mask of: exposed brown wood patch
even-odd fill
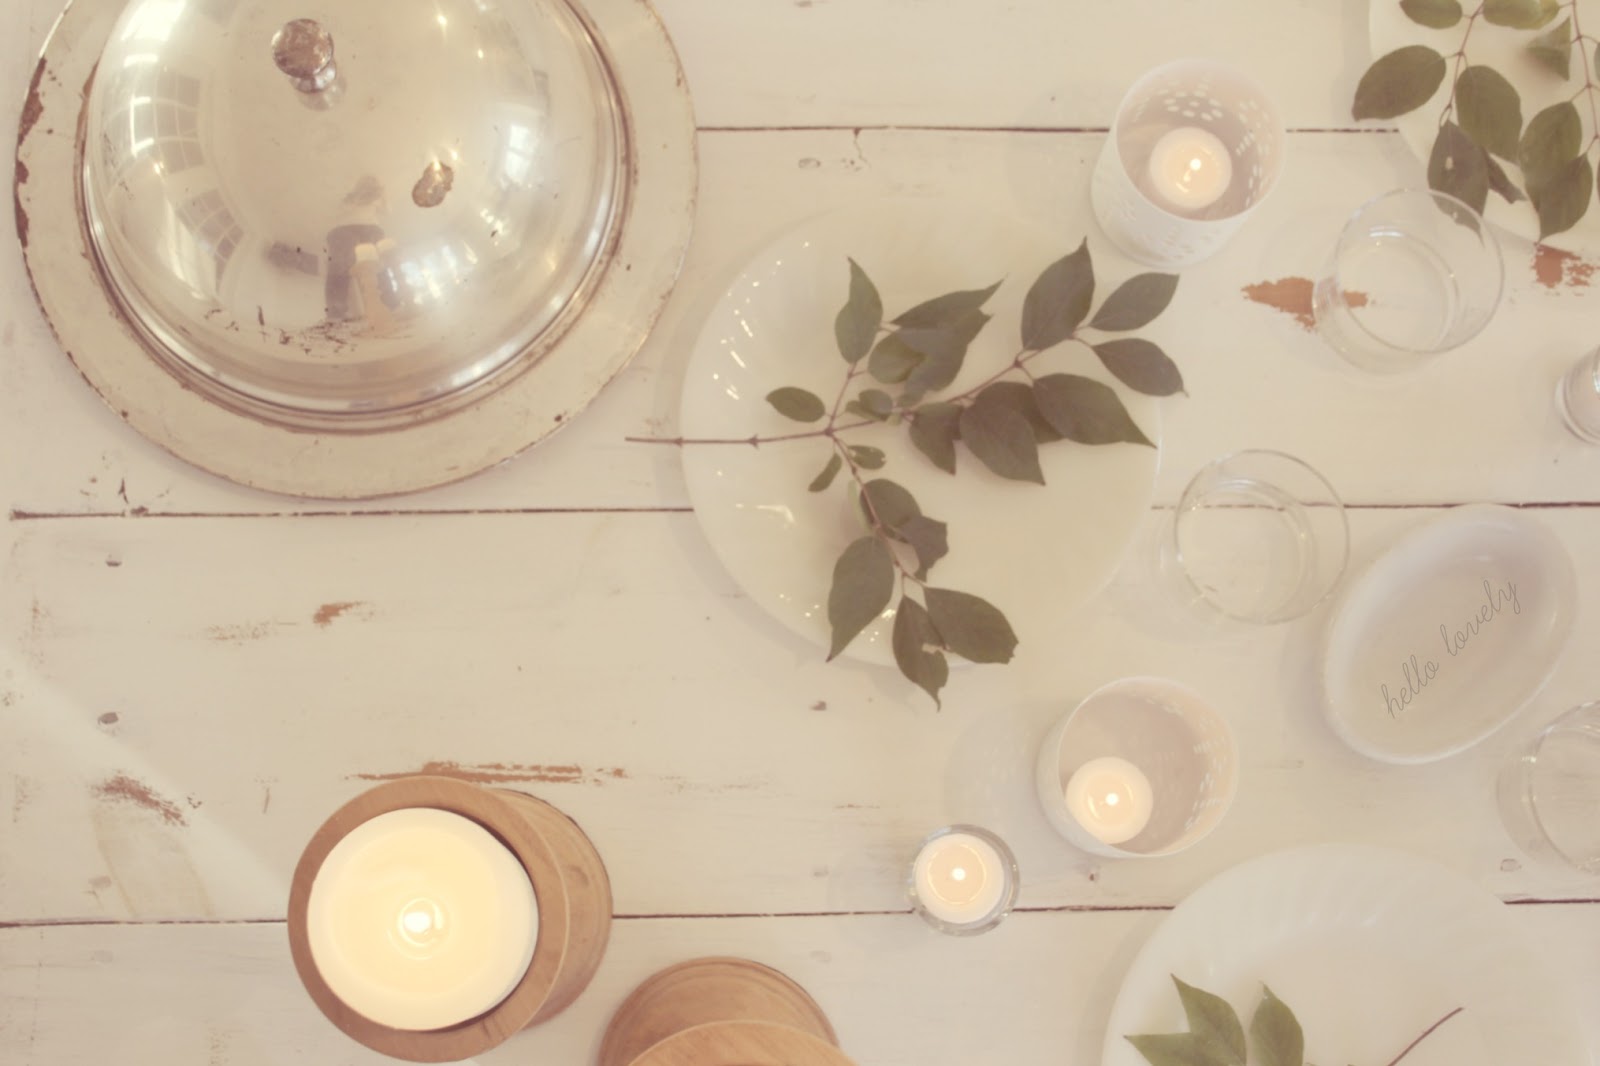
[[[1249,300],[1275,309],[1291,316],[1305,329],[1310,330],[1315,328],[1315,317],[1313,307],[1314,284],[1310,279],[1302,277],[1287,277],[1243,286],[1242,291]],[[1348,292],[1345,297],[1350,306],[1358,307],[1367,305],[1367,296],[1358,292]]]
[[[1574,253],[1544,245],[1536,245],[1532,263],[1536,281],[1547,288],[1554,289],[1564,286],[1573,289],[1581,289],[1589,287],[1597,270],[1600,270],[1600,262],[1585,259]]]
[[[242,644],[251,641],[260,640],[272,635],[291,623],[272,621],[209,626],[205,631],[207,639],[221,643]]]
[[[463,764],[452,761],[429,761],[417,770],[387,773],[363,773],[351,775],[354,779],[372,781],[390,781],[418,775],[442,776],[482,784],[517,782],[530,782],[576,784],[601,784],[607,781],[628,778],[628,773],[620,767],[587,769],[575,764],[550,765],[503,763]]]
[[[99,783],[93,787],[93,794],[104,801],[132,804],[156,812],[168,825],[181,826],[187,825],[187,818],[177,805],[161,796],[149,786],[125,774],[118,774]]]
[[[365,605],[359,601],[328,602],[319,607],[313,615],[312,619],[313,623],[320,627],[326,627],[348,611]]]

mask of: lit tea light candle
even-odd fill
[[[968,925],[985,921],[992,916],[1008,895],[1009,863],[994,846],[980,837],[966,832],[954,831],[929,839],[913,861],[912,884],[916,899],[928,915],[951,925]]]
[[[1192,213],[1212,205],[1226,192],[1232,180],[1232,162],[1226,144],[1210,131],[1195,127],[1180,127],[1166,133],[1156,142],[1149,160],[1148,175],[1152,190],[1167,206],[1181,213]]]
[[[1123,843],[1138,835],[1150,821],[1153,805],[1153,796],[1148,777],[1131,762],[1114,756],[1104,756],[1085,762],[1070,778],[1064,791],[1067,811],[1088,833],[1103,843],[1113,845]]]
[[[420,807],[390,811],[359,824],[331,849],[312,882],[307,909],[306,930],[312,956],[325,983],[346,1005],[371,1021],[397,1029],[420,1031],[446,1028],[476,1017],[495,1007],[511,993],[528,969],[537,940],[538,910],[532,882],[514,854],[476,821],[447,811]]]

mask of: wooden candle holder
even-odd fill
[[[610,885],[603,863],[589,839],[569,817],[540,799],[508,790],[488,789],[450,778],[417,775],[386,783],[363,793],[336,811],[312,837],[301,857],[292,880],[288,911],[288,932],[294,965],[310,996],[327,1018],[353,1039],[382,1054],[417,1062],[451,1062],[482,1054],[528,1026],[547,1020],[568,1006],[588,984],[598,966],[608,940],[612,911]],[[478,1017],[443,1030],[402,1030],[379,1024],[355,1012],[334,994],[315,966],[307,933],[307,913],[313,880],[334,846],[358,825],[387,812],[416,807],[441,809],[471,819],[498,838],[519,860],[532,882],[539,918],[536,946],[528,970],[506,999]]]
[[[599,1066],[854,1066],[839,1048],[833,1029],[818,1004],[797,984],[776,970],[746,959],[717,957],[692,960],[661,970],[637,987],[617,1010],[606,1030],[599,1054]]]

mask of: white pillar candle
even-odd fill
[[[1103,843],[1114,845],[1130,840],[1143,830],[1150,818],[1153,806],[1152,790],[1146,775],[1131,762],[1114,756],[1104,756],[1085,762],[1070,778],[1064,791],[1067,811],[1088,833]]]
[[[915,858],[913,865],[913,889],[920,904],[930,916],[954,925],[964,925],[984,920],[993,913],[1006,893],[1007,863],[995,848],[986,841],[970,833],[950,832],[928,841]]]
[[[1227,191],[1232,179],[1232,164],[1229,152],[1222,140],[1208,130],[1188,126],[1170,130],[1156,142],[1149,160],[1148,175],[1152,191],[1172,209],[1182,213],[1193,213],[1213,204]]]
[[[528,873],[510,850],[474,820],[433,808],[410,808],[385,813],[360,824],[333,847],[317,872],[308,899],[307,936],[313,959],[322,978],[343,1003],[373,1022],[404,1030],[439,1030],[481,1015],[505,999],[528,970],[537,938],[537,902]]]

